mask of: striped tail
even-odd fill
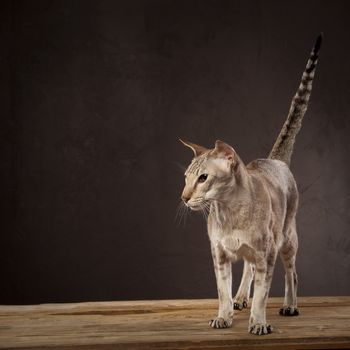
[[[306,68],[302,76],[301,82],[297,92],[292,100],[288,116],[272,149],[268,157],[269,158],[283,161],[290,166],[291,157],[296,137],[302,125],[302,121],[308,106],[308,102],[310,98],[314,76],[322,40],[323,34],[321,33],[317,38],[313,49],[307,63]]]

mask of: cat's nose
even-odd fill
[[[181,197],[184,202],[186,203],[190,200],[190,196],[182,195]]]

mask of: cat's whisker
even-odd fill
[[[210,213],[210,210],[211,204],[207,202],[205,204],[205,208],[207,216],[208,217]]]
[[[186,166],[185,166],[180,163],[176,161],[170,161],[168,162],[175,166],[176,170],[182,173],[183,174],[186,170]]]
[[[180,202],[177,209],[176,215],[175,217],[178,225],[180,225],[181,224],[183,208],[183,204],[184,203]]]
[[[205,221],[207,218],[205,210],[205,206],[203,206],[200,211],[201,211],[202,216]]]
[[[189,211],[189,209],[185,204],[184,207],[184,226],[186,226],[187,219]]]
[[[181,207],[181,202],[180,202],[177,207],[176,212],[174,218],[174,222],[177,222],[179,218],[179,214]]]
[[[187,209],[186,205],[182,203],[181,219],[180,225],[182,222],[182,226],[185,227],[186,223]]]
[[[186,226],[187,221],[190,210],[190,208],[188,206],[184,205],[184,226]]]
[[[177,220],[177,225],[179,226],[183,223],[184,227],[185,226],[186,218],[186,214],[187,208],[185,204],[181,201],[178,206],[177,211],[175,218],[176,222]]]

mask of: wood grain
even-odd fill
[[[260,337],[248,334],[247,330],[249,314],[249,309],[236,313],[233,328],[220,330],[210,329],[207,321],[216,315],[217,300],[194,300],[94,302],[67,304],[50,304],[18,306],[0,306],[0,349],[63,349],[67,350],[80,349],[90,350],[133,349],[280,349],[331,349],[350,348],[350,297],[302,297],[299,301],[301,315],[297,317],[287,317],[279,316],[278,311],[283,299],[270,297],[268,307],[268,319],[274,327],[274,333]]]

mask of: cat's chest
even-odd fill
[[[245,255],[246,245],[245,233],[240,230],[231,230],[227,232],[219,230],[214,230],[210,238],[213,245],[220,249],[222,249],[228,257],[232,260],[237,260]]]

